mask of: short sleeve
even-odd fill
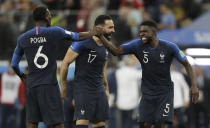
[[[52,33],[54,37],[56,37],[61,40],[69,40],[78,41],[79,39],[79,34],[78,33],[69,31],[59,27],[54,27],[51,29],[53,29]]]
[[[85,47],[85,43],[83,42],[74,42],[70,47],[74,52],[78,53],[78,54],[82,52],[82,51]]]
[[[183,63],[186,59],[187,59],[184,53],[183,54],[183,50],[182,52],[176,44],[173,44],[171,43],[172,50],[173,54],[179,62]]]
[[[121,46],[123,50],[123,54],[135,54],[136,47],[138,43],[138,41],[141,41],[139,40],[134,40],[130,41],[122,45]]]

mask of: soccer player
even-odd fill
[[[173,83],[170,76],[170,66],[173,58],[176,58],[185,68],[191,80],[191,86],[190,93],[192,97],[192,103],[197,103],[199,95],[197,86],[195,82],[194,74],[192,68],[183,52],[179,49],[177,45],[171,42],[160,39],[158,39],[156,35],[157,33],[157,24],[153,21],[143,21],[140,26],[140,39],[137,39],[130,41],[126,44],[121,45],[120,47],[116,47],[108,42],[102,34],[100,37],[101,40],[105,46],[113,55],[117,55],[134,54],[138,59],[141,64],[142,68],[142,86],[141,84],[142,98],[140,104],[139,111],[140,109],[140,115],[139,119],[141,128],[151,128],[152,124],[157,128],[164,128],[166,123],[172,123],[173,119],[173,100],[174,94],[173,87]]]
[[[93,36],[93,35],[101,33],[104,30],[101,28],[94,28],[91,32],[77,33],[71,32],[58,27],[50,27],[51,17],[49,10],[45,7],[37,7],[33,12],[33,17],[36,22],[36,26],[32,29],[21,35],[18,39],[17,46],[13,54],[12,62],[12,66],[17,75],[25,82],[27,83],[26,97],[26,101],[28,128],[34,128],[38,126],[38,122],[43,121],[47,125],[53,125],[53,128],[60,128],[64,120],[63,110],[61,98],[56,77],[56,72],[57,64],[56,66],[57,51],[56,53],[58,43],[63,39],[72,40],[78,40],[87,39]],[[19,63],[24,53],[28,62],[29,72],[28,76],[21,72],[19,67]]]
[[[89,122],[92,122],[94,128],[105,128],[105,122],[108,118],[109,114],[109,108],[107,99],[109,96],[108,86],[106,76],[106,63],[108,52],[100,40],[97,36],[93,36],[93,38],[78,42],[73,43],[68,50],[65,56],[61,66],[61,84],[62,98],[65,100],[67,94],[66,93],[67,84],[66,83],[66,78],[68,71],[68,66],[76,59],[75,71],[75,75],[73,89],[73,96],[75,103],[75,110],[74,117],[76,121],[76,128],[88,128]],[[115,31],[113,22],[110,16],[105,15],[101,15],[96,18],[94,26],[99,26],[105,29],[106,31],[105,37],[109,40],[111,39],[112,35]]]

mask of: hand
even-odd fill
[[[24,75],[20,76],[21,81],[26,85],[27,74],[26,76],[26,74],[22,74]]]
[[[61,86],[61,97],[63,101],[64,104],[65,99],[66,101],[67,95],[66,83],[62,85]]]
[[[199,95],[199,91],[197,87],[196,86],[192,86],[190,89],[190,96],[192,97],[192,101],[195,105],[198,101]]]
[[[99,26],[94,26],[92,30],[90,32],[93,36],[97,35],[101,35],[106,33],[104,28]]]
[[[184,103],[184,108],[188,108],[189,107],[189,103],[187,102]]]

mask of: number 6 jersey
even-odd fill
[[[33,87],[38,85],[55,84],[57,83],[56,74],[57,64],[56,66],[57,52],[57,46],[60,41],[65,39],[72,40],[78,40],[80,36],[76,33],[70,32],[58,27],[40,27],[36,26],[36,27],[21,35],[18,39],[18,41],[17,46],[13,55],[12,63],[19,63],[20,59],[24,53],[25,55],[28,63],[29,73],[27,79],[27,86],[29,87]],[[19,71],[19,74],[16,70],[17,75],[21,75]]]

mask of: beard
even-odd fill
[[[112,38],[108,36],[112,36],[112,33],[108,34],[104,34],[104,36],[109,42],[111,39]]]
[[[153,38],[152,37],[148,37],[145,43],[143,44],[150,44],[153,40]]]

